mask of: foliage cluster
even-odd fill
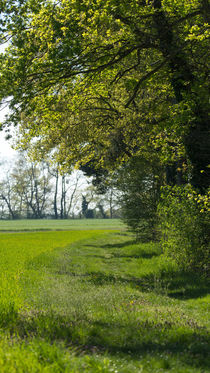
[[[189,268],[200,271],[204,273],[209,271],[210,243],[210,233],[209,229],[210,223],[209,219],[210,205],[210,198],[209,193],[204,197],[198,193],[189,185],[184,186],[164,187],[163,186],[162,191],[161,201],[158,207],[161,225],[163,250],[178,263],[180,267]]]
[[[10,40],[5,53],[1,55],[1,72],[0,97],[3,104],[5,99],[10,98],[11,115],[6,120],[7,124],[18,123],[22,146],[38,157],[43,157],[48,151],[60,163],[69,167],[69,163],[84,164],[94,159],[97,166],[115,167],[137,153],[148,157],[156,151],[163,162],[174,161],[187,154],[192,166],[192,182],[199,187],[205,188],[207,181],[208,150],[206,146],[208,102],[208,85],[207,81],[208,61],[205,52],[208,45],[208,15],[209,6],[207,0],[178,1],[174,4],[167,0],[159,0],[144,2],[132,0],[129,4],[98,0],[92,4],[87,0],[79,2],[62,0],[58,2],[22,0],[16,3],[8,1],[2,3],[1,31],[1,41]]]
[[[123,219],[130,228],[136,235],[138,239],[143,241],[152,240],[156,240],[158,236],[158,222],[157,207],[160,197],[160,187],[162,183],[163,173],[161,168],[157,161],[152,163],[151,162],[139,157],[133,157],[130,161],[119,170],[117,180],[116,182],[121,193],[120,197]]]

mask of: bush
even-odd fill
[[[142,241],[156,240],[158,236],[157,223],[158,220],[157,215],[157,206],[159,201],[162,172],[161,167],[154,162],[154,164],[139,157],[134,157],[121,171],[119,181],[119,188],[121,191],[121,200],[120,200],[122,212],[123,220],[127,224],[131,231],[135,233],[138,239]]]
[[[209,230],[209,194],[202,196],[192,189],[190,185],[185,186],[163,187],[162,190],[161,201],[158,207],[158,211],[161,224],[162,242],[163,251],[177,262],[179,266],[185,269],[195,269],[206,273],[208,270],[209,246],[210,237]]]

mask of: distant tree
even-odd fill
[[[59,171],[58,167],[49,168],[51,167],[48,164],[48,169],[50,174],[54,180],[54,184],[53,201],[53,206],[54,218],[57,219],[58,219],[59,215],[58,212],[58,199],[59,175]]]
[[[60,204],[60,218],[62,219],[66,219],[73,216],[75,204],[76,204],[78,199],[77,196],[77,190],[79,186],[81,178],[81,174],[78,173],[73,175],[67,173],[60,175],[61,179],[61,183]]]
[[[85,183],[85,179],[81,172],[72,173],[72,170],[68,173],[62,174],[59,166],[55,167],[46,162],[32,162],[28,159],[27,154],[22,153],[18,155],[15,163],[8,166],[8,164],[0,165],[2,173],[4,176],[0,181],[0,193],[1,217],[22,218],[22,217],[31,218],[41,218],[47,216],[64,219],[65,218],[73,217],[75,208],[79,206],[80,192],[81,185]]]
[[[9,214],[4,217],[8,217],[11,219],[16,219],[18,216],[20,212],[20,211],[17,210],[17,200],[14,194],[14,190],[13,186],[12,181],[8,175],[7,175],[5,179],[0,184],[0,199],[2,203],[2,209],[4,209],[3,205],[4,206],[5,204]]]
[[[6,218],[15,219],[21,217],[23,210],[23,195],[18,195],[20,194],[16,193],[16,189],[15,180],[11,176],[11,172],[12,164],[9,163],[5,161],[0,164],[1,170],[2,178],[0,181],[0,192],[1,212],[1,216],[2,218]]]
[[[81,204],[82,213],[83,217],[84,217],[86,218],[88,214],[88,210],[89,202],[87,201],[87,197],[83,195],[82,196],[82,206]]]
[[[10,177],[14,184],[14,190],[20,200],[26,211],[26,216],[29,218],[43,218],[46,214],[52,187],[51,182],[51,177],[48,171],[47,165],[43,162],[37,165],[32,162],[27,161],[24,154],[19,157],[10,174]]]
[[[67,218],[66,203],[66,176],[64,175],[62,175],[61,180],[61,191],[60,208],[60,218],[62,219]]]
[[[67,217],[73,217],[74,215],[74,210],[79,198],[78,191],[79,188],[83,182],[82,180],[84,177],[80,174],[82,173],[77,173],[73,179],[67,180],[68,185],[67,192]]]

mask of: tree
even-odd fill
[[[4,181],[0,183],[0,199],[2,203],[2,208],[5,204],[8,212],[8,215],[6,215],[7,218],[7,216],[11,219],[15,219],[18,217],[18,213],[21,212],[17,210],[17,198],[15,198],[14,191],[14,187],[12,181],[9,176],[7,173],[6,179],[2,180]]]
[[[61,177],[61,190],[60,207],[61,205],[60,212],[60,217],[61,219],[65,219],[69,217],[72,217],[74,213],[74,206],[77,201],[77,197],[76,193],[79,185],[79,182],[81,178],[81,174],[77,173],[74,178],[70,178],[68,174],[62,174]]]
[[[22,215],[23,209],[24,208],[23,201],[23,194],[21,194],[17,193],[15,180],[14,179],[11,175],[12,164],[4,162],[2,162],[0,166],[1,166],[2,175],[4,175],[2,179],[0,181],[0,190],[1,212],[1,218],[17,219],[18,218]]]
[[[51,193],[51,177],[48,171],[47,165],[43,162],[37,165],[32,162],[27,162],[24,153],[19,157],[10,174],[10,179],[13,180],[14,186],[14,192],[18,196],[21,203],[26,209],[26,214],[27,218],[43,218],[46,213],[48,202],[49,204],[49,197]]]
[[[22,144],[39,157],[55,148],[58,149],[53,154],[57,161],[68,166],[70,162],[80,164],[95,160],[96,165],[112,167],[128,159],[135,153],[148,158],[153,153],[158,153],[160,159],[168,165],[175,164],[176,178],[187,169],[192,184],[204,193],[208,185],[209,170],[208,165],[209,153],[207,143],[207,116],[208,110],[207,77],[208,65],[205,51],[208,45],[208,25],[209,4],[207,0],[180,1],[163,0],[120,2],[99,0],[91,4],[86,0],[80,2],[63,0],[56,3],[49,1],[9,1],[3,1],[2,32],[1,40],[9,38],[10,43],[5,54],[1,56],[1,66],[2,76],[0,88],[2,100],[12,95],[11,105],[12,113],[7,122],[20,123],[23,135]]]
[[[79,206],[79,190],[85,180],[81,172],[70,174],[60,174],[58,165],[55,169],[47,162],[34,163],[29,160],[26,154],[20,153],[17,157],[15,164],[1,164],[1,173],[5,175],[0,181],[0,200],[1,218],[9,218],[13,219],[22,218],[42,218],[46,216],[56,218],[65,218],[74,217],[75,208]]]
[[[52,169],[51,170],[48,164],[48,166],[49,172],[54,179],[55,180],[54,193],[53,202],[54,218],[57,219],[58,219],[58,201],[57,203],[58,197],[58,189],[59,175],[59,171],[58,167],[56,167]]]
[[[88,208],[90,201],[87,201],[87,197],[84,195],[82,195],[82,202],[81,206],[82,212],[82,216],[85,218],[92,218],[94,217],[93,210]]]

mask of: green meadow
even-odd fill
[[[209,300],[207,280],[194,273],[181,272],[173,263],[165,258],[158,243],[138,243],[119,220],[93,220],[57,221],[46,220],[42,221],[0,221],[0,373],[57,372],[130,373],[163,372],[186,373],[194,372],[205,373],[210,371],[209,350]]]
[[[24,219],[19,220],[4,220],[0,221],[0,232],[15,231],[46,231],[57,230],[55,231],[62,230],[84,230],[109,229],[107,230],[113,229],[117,230],[125,228],[123,224],[120,219],[70,219],[61,220],[45,219],[40,220],[38,219],[29,219],[31,220]]]

